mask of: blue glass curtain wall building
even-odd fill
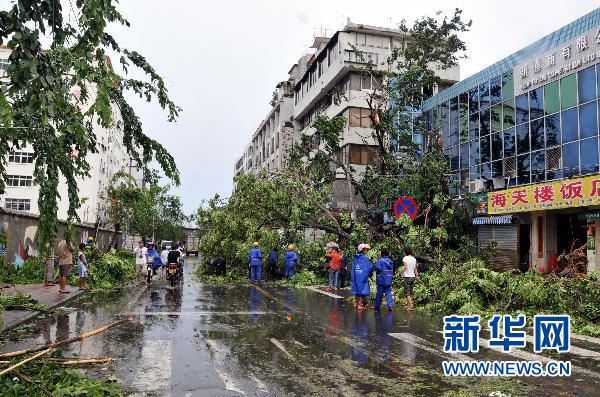
[[[506,178],[508,187],[559,179],[565,177],[595,173],[599,171],[598,129],[600,65],[595,65],[515,97],[512,72],[497,77],[454,98],[430,111],[427,120],[432,131],[441,131],[444,153],[448,160],[453,176],[463,186],[468,186],[468,182],[477,179]]]

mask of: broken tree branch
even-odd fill
[[[54,397],[54,395],[49,391],[41,385],[36,383],[30,378],[22,373],[17,373],[17,377],[22,380],[41,390],[46,396],[50,397]]]
[[[39,353],[32,356],[21,361],[16,364],[11,366],[8,368],[1,371],[0,372],[0,376],[1,376],[19,367],[28,362],[38,358],[43,355],[47,354],[53,350],[53,348],[47,348]]]
[[[29,349],[18,351],[0,354],[0,358],[5,358],[14,357],[26,354],[37,352],[46,349],[53,349],[64,345],[83,340],[90,337],[105,331],[116,326],[120,325],[133,319],[133,317],[129,316],[117,321],[109,324],[99,328],[79,335],[65,340],[52,343],[47,345]]]

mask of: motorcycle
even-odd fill
[[[175,284],[179,279],[179,271],[178,267],[179,267],[177,263],[169,263],[167,269],[167,276],[170,282],[171,286],[174,286]]]

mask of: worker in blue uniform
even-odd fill
[[[394,308],[392,293],[392,288],[394,269],[394,263],[389,257],[389,252],[385,249],[381,249],[381,256],[377,261],[373,267],[376,274],[376,295],[374,305],[375,310],[379,312],[382,302],[383,296],[385,293],[387,306],[390,312]]]
[[[285,278],[291,279],[294,273],[294,271],[298,261],[298,256],[295,251],[295,247],[293,244],[289,244],[287,248],[288,248],[284,256],[284,260]]]
[[[262,264],[263,254],[259,247],[259,242],[253,242],[253,248],[249,250],[248,255],[248,262],[251,270],[250,275],[250,281],[252,285],[256,283],[261,284],[262,268]]]

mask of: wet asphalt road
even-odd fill
[[[193,262],[188,259],[184,283],[173,288],[155,279],[147,289],[132,289],[116,292],[89,294],[70,303],[63,313],[55,317],[37,320],[31,330],[18,332],[19,341],[11,341],[0,350],[10,351],[63,339],[98,327],[130,314],[134,316],[134,321],[63,349],[63,355],[83,358],[112,357],[118,360],[113,364],[97,366],[86,371],[93,376],[117,375],[135,396],[321,396],[486,396],[495,391],[507,396],[600,396],[600,357],[585,357],[586,352],[600,352],[600,346],[588,341],[574,341],[584,354],[560,356],[586,371],[565,379],[542,379],[520,380],[443,378],[440,364],[446,358],[442,352],[441,318],[419,311],[412,313],[406,311],[357,313],[349,302],[308,289],[295,289],[266,284],[261,288],[247,286],[219,286],[203,284],[192,275]],[[491,360],[510,360],[508,356],[483,349],[476,358]]]

